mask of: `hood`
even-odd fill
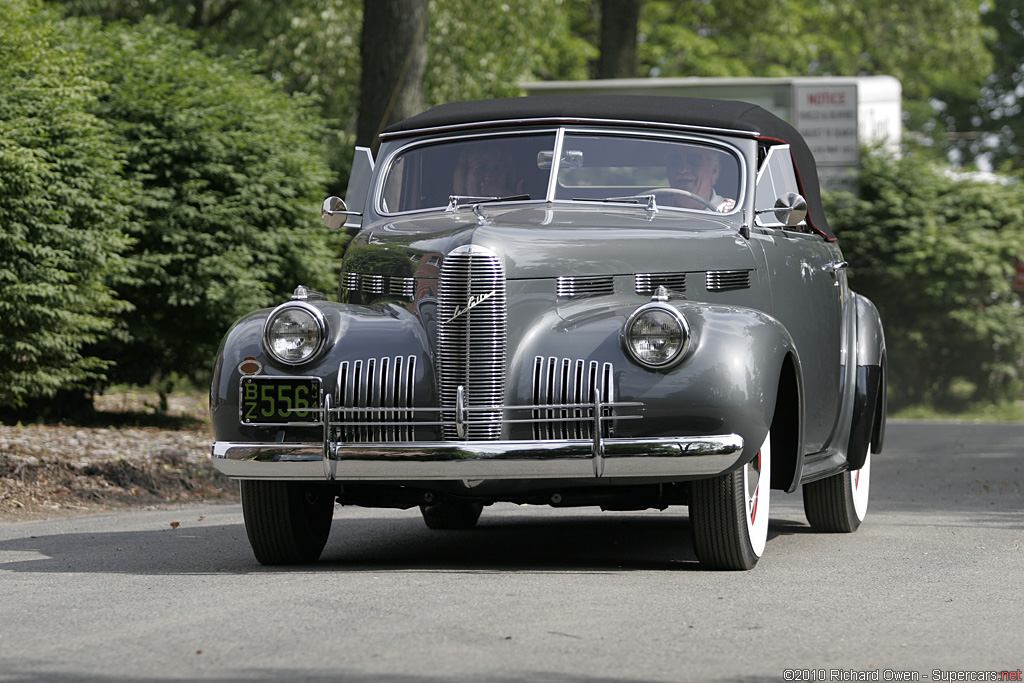
[[[389,276],[430,276],[416,265],[430,262],[439,267],[444,255],[457,247],[472,244],[490,249],[501,259],[508,279],[538,279],[572,275],[578,277],[643,273],[672,273],[708,270],[754,269],[754,261],[747,241],[739,236],[739,222],[734,218],[662,210],[651,217],[644,209],[545,205],[541,207],[496,207],[483,205],[479,217],[468,206],[455,213],[439,212],[374,223],[365,227],[346,250],[342,271]]]

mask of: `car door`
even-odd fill
[[[810,453],[824,450],[836,426],[841,399],[843,313],[848,290],[844,263],[839,247],[808,229],[805,222],[795,226],[784,226],[781,215],[774,211],[777,199],[791,192],[800,192],[788,144],[769,147],[759,168],[755,189],[756,220],[752,235],[763,248],[768,268],[773,314],[789,331],[798,349],[804,384],[805,452]]]

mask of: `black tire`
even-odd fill
[[[241,498],[246,531],[256,559],[263,565],[311,564],[318,560],[329,535],[336,496],[332,489],[302,482],[254,481],[242,480],[241,485]]]
[[[460,501],[445,501],[432,505],[421,505],[420,509],[425,523],[428,528],[436,530],[464,530],[474,528],[481,514],[483,506],[481,503]]]
[[[733,472],[709,479],[694,481],[690,505],[690,518],[695,552],[702,567],[719,570],[749,570],[755,566],[763,552],[767,538],[767,523],[769,510],[771,459],[769,433],[757,455],[752,462]]]
[[[858,471],[849,471],[820,480],[804,484],[802,489],[805,514],[812,528],[817,531],[835,533],[850,533],[856,531],[862,523],[867,511],[870,480],[871,456],[870,450],[864,464]]]

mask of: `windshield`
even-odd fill
[[[729,212],[735,207],[740,187],[740,165],[734,151],[699,141],[609,134],[565,134],[556,163],[556,134],[552,132],[543,134],[511,135],[451,139],[406,148],[395,157],[386,173],[380,204],[384,213],[398,213],[456,206],[491,200],[548,200],[552,171],[557,174],[552,200],[626,202],[652,206],[649,198],[654,197],[658,208],[676,208],[703,211]]]

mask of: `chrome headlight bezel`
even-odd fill
[[[265,352],[277,362],[290,366],[296,366],[305,364],[319,357],[326,344],[328,333],[328,327],[326,319],[322,311],[316,307],[300,301],[291,301],[283,304],[274,309],[269,315],[264,325],[263,336],[263,344]],[[313,340],[309,343],[303,343],[297,348],[305,350],[297,356],[284,355],[275,347],[275,341],[280,341],[282,335],[275,331],[275,326],[283,316],[291,313],[307,317],[306,323],[313,328],[307,333]]]
[[[621,336],[622,344],[628,356],[640,366],[650,369],[661,370],[670,368],[679,363],[686,355],[690,347],[691,339],[690,327],[684,315],[674,307],[663,302],[652,302],[641,306],[633,312],[627,320],[622,330]],[[666,321],[676,326],[679,337],[678,344],[669,354],[665,354],[662,358],[653,358],[649,355],[645,356],[639,350],[636,325],[656,314],[662,314],[668,317]]]

